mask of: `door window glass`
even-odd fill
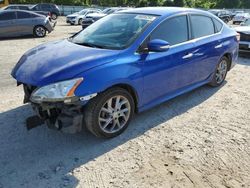
[[[152,32],[150,40],[157,39],[159,39],[164,40],[170,43],[170,45],[173,45],[178,44],[183,42],[188,41],[188,31],[187,16],[180,16],[172,18],[171,18],[167,20],[162,23]]]

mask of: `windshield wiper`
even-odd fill
[[[91,43],[84,42],[82,43],[76,43],[76,44],[90,47],[97,48],[102,48],[100,49],[105,48],[103,46]]]

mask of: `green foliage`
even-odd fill
[[[44,0],[10,0],[11,3],[20,4],[24,3],[27,4],[32,4],[44,2],[53,3],[60,5],[86,5],[88,6],[93,5],[108,6],[112,7],[113,6],[132,6],[136,7],[155,6],[177,6],[181,7],[185,6],[187,7],[208,8],[240,8],[238,7],[245,8],[250,8],[250,0],[50,0],[52,1]]]

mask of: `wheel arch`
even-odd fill
[[[229,61],[228,72],[231,68],[232,62],[232,54],[230,53],[226,53],[221,57],[226,57]]]
[[[111,86],[104,90],[107,90],[115,87],[119,87],[125,90],[130,93],[133,98],[135,105],[135,112],[138,112],[138,102],[139,100],[138,95],[136,89],[132,86],[126,83],[117,83],[119,84],[115,84]]]

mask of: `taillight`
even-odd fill
[[[240,40],[240,33],[237,33],[236,36],[238,43]]]

